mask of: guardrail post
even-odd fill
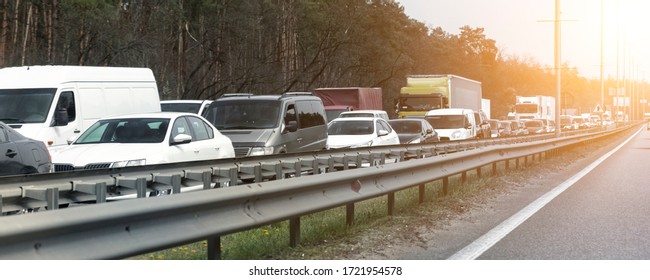
[[[506,160],[505,161],[505,168],[507,171],[510,167],[510,160],[508,159]]]
[[[519,158],[516,158],[515,161],[516,165],[515,169],[519,169],[520,165],[520,161]]]
[[[299,245],[300,241],[300,216],[296,217],[294,217],[289,219],[289,235],[290,233],[289,239],[290,237],[289,243],[290,247],[296,247]]]
[[[220,260],[221,258],[221,236],[215,236],[207,239],[207,259],[210,260]]]
[[[467,171],[463,171],[461,174],[461,183],[464,184],[466,183],[467,179]]]
[[[206,171],[201,173],[201,177],[203,184],[203,189],[206,190],[211,188],[212,180],[212,172],[208,171]]]
[[[443,189],[443,196],[447,196],[449,191],[449,179],[448,177],[444,177],[443,179],[442,177]]]
[[[497,174],[497,162],[493,162],[492,165],[492,174],[493,176]]]
[[[391,192],[387,194],[387,211],[389,216],[392,216],[394,212],[395,197],[395,193],[393,192]]]
[[[418,186],[419,190],[419,203],[423,203],[425,199],[425,184],[423,183]]]
[[[354,220],[355,204],[353,203],[348,203],[350,204],[346,204],[346,223],[349,227],[350,226],[354,224]]]

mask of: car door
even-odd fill
[[[379,130],[384,130],[388,132],[388,135],[380,136],[379,137],[380,141],[379,141],[381,145],[390,145],[399,144],[399,139],[396,133],[397,132],[394,132],[392,128],[385,120],[381,119],[376,119],[376,129],[375,133],[379,136]]]
[[[18,152],[17,146],[14,142],[10,141],[8,134],[6,130],[3,126],[0,126],[0,176],[14,175],[24,173],[22,172],[23,166],[20,155]]]
[[[199,152],[195,154],[195,160],[205,160],[221,158],[222,150],[226,148],[227,143],[220,141],[221,139],[215,138],[215,134],[211,126],[201,119],[193,116],[187,116],[186,118],[191,128],[194,147],[192,148]]]
[[[191,116],[184,116],[176,119],[173,124],[170,137],[169,156],[170,162],[193,161],[215,159],[219,158],[220,147],[220,143],[214,139],[214,131],[204,121],[197,117]],[[173,139],[180,134],[190,135],[192,140],[188,143],[172,143]]]

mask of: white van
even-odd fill
[[[474,139],[477,138],[477,126],[474,111],[470,109],[462,109],[451,108],[447,109],[438,109],[429,111],[425,114],[425,118],[433,127],[438,134],[441,141]]]
[[[43,141],[52,154],[67,146],[67,140],[74,138],[100,118],[109,116],[136,113],[161,112],[157,86],[152,70],[145,68],[104,67],[78,66],[24,66],[22,67],[10,67],[0,69],[0,119],[27,137]]]

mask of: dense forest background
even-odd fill
[[[382,87],[384,94],[384,108],[390,112],[400,87],[405,86],[405,76],[411,74],[455,74],[482,82],[484,98],[491,99],[493,119],[504,116],[512,106],[516,95],[555,95],[555,77],[553,71],[532,60],[504,55],[496,46],[496,41],[485,36],[483,28],[463,26],[451,33],[440,28],[431,28],[405,15],[400,5],[391,0],[63,0],[0,0],[0,67],[27,65],[78,65],[147,67],[153,70],[159,85],[162,99],[213,99],[225,93],[242,92],[277,94],[288,91],[310,91],[319,87]],[[563,107],[589,113],[600,100],[600,81],[580,77],[578,71],[565,66],[562,72]],[[606,88],[617,82],[608,79]]]

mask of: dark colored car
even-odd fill
[[[401,144],[429,143],[434,142],[439,142],[440,140],[438,135],[435,130],[428,121],[423,119],[409,118],[403,119],[394,119],[388,121],[391,126],[397,133]]]
[[[0,121],[0,176],[5,176],[26,174],[51,172],[52,166],[50,155],[44,143],[40,141],[28,138],[22,135],[4,123]]]

